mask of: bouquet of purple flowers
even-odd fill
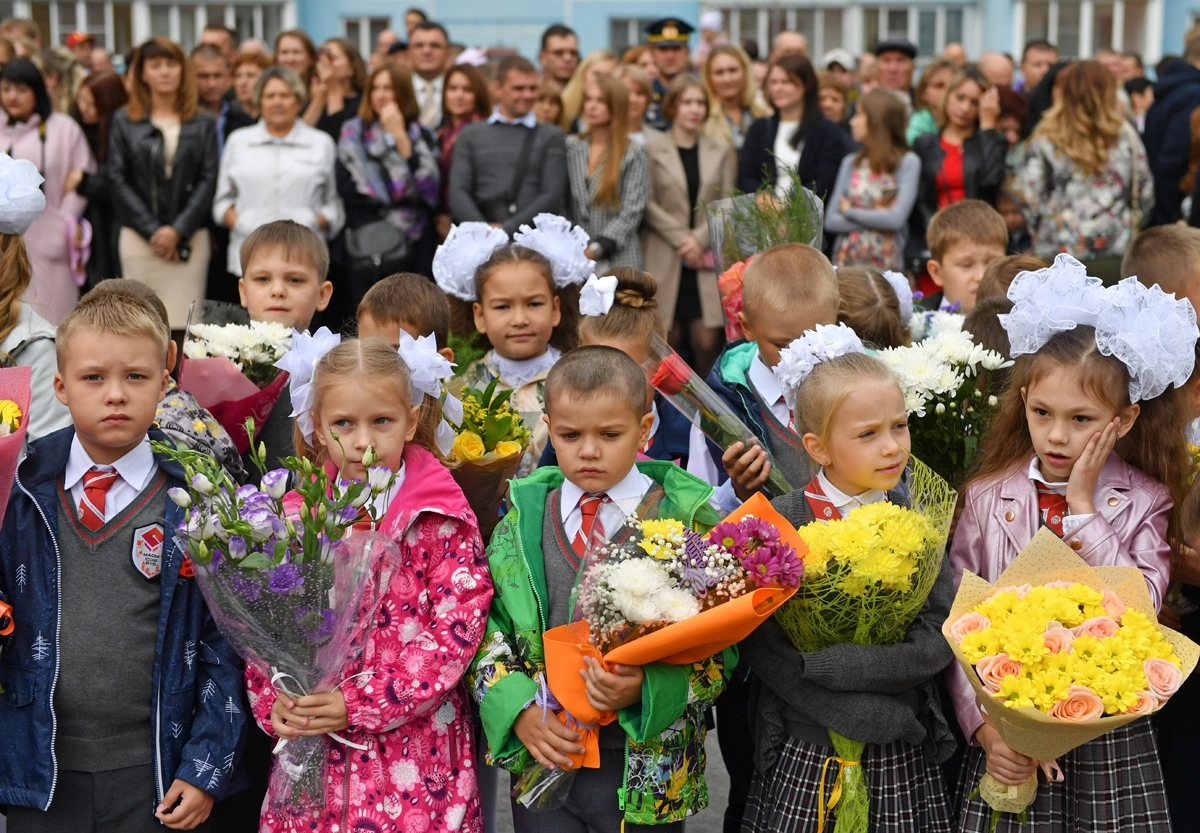
[[[375,499],[390,492],[395,474],[381,465],[369,468],[369,482],[332,478],[323,467],[298,457],[285,459],[283,468],[265,472],[265,447],[253,451],[254,461],[263,472],[260,484],[237,487],[213,457],[157,441],[153,450],[181,464],[189,479],[188,488],[171,489],[170,498],[188,512],[177,536],[189,557],[180,574],[194,576],[221,632],[247,662],[255,664],[276,689],[292,697],[331,691],[346,681],[338,677],[362,644],[357,637],[363,623],[373,620],[379,599],[400,559],[397,546],[376,531]],[[268,795],[273,809],[310,813],[320,809],[324,801],[326,745],[321,737],[303,737],[276,745],[280,765],[273,770]],[[334,734],[332,738],[349,746],[358,746]]]

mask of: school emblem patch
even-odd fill
[[[153,579],[161,573],[165,539],[162,526],[157,524],[137,528],[134,532],[131,556],[135,569],[147,579]]]

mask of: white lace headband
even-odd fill
[[[1126,366],[1130,380],[1129,391],[1131,403],[1159,397],[1170,385],[1178,387],[1187,382],[1194,368],[1196,341],[1200,337],[1195,312],[1188,301],[1163,292],[1157,285],[1149,287],[1130,277],[1113,287],[1105,289],[1099,279],[1087,275],[1085,266],[1069,255],[1059,254],[1050,268],[1018,274],[1007,295],[1015,304],[1010,314],[998,316],[1009,337],[1012,357],[1038,352],[1053,335],[1083,326],[1095,327],[1097,347],[1102,354],[1116,357]]]
[[[780,352],[780,360],[774,369],[774,373],[782,389],[789,408],[795,409],[795,395],[798,388],[819,364],[853,353],[864,353],[865,349],[861,341],[852,329],[843,324],[833,325],[817,325],[814,330],[807,331]]]

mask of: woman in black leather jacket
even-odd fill
[[[208,264],[212,253],[206,222],[211,211],[218,171],[216,123],[208,113],[198,110],[197,86],[192,68],[179,46],[164,38],[154,38],[138,48],[130,75],[133,80],[130,104],[114,116],[109,142],[109,176],[121,230],[118,245],[123,277],[149,283],[166,305],[173,331],[183,331],[191,301],[204,302]]]
[[[1007,173],[1006,158],[1009,147],[1004,134],[995,129],[1000,110],[998,91],[973,67],[956,73],[945,93],[938,133],[922,135],[913,142],[912,150],[921,160],[920,193],[911,216],[907,258],[909,265],[918,272],[924,268],[929,256],[925,233],[931,219],[938,210],[963,199],[978,199],[994,205]]]

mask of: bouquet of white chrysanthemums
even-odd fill
[[[210,324],[196,324],[191,327],[188,340],[184,347],[184,356],[189,359],[199,359],[212,357],[225,358],[232,362],[243,375],[260,388],[270,383],[280,371],[274,365],[290,348],[292,334],[291,329],[279,323],[252,321],[248,326],[235,324],[220,325]]]
[[[1013,365],[1004,356],[975,344],[971,334],[952,323],[951,318],[961,320],[960,315],[938,320],[937,330],[924,340],[911,346],[883,350],[878,355],[895,373],[904,393],[906,409],[909,414],[913,453],[953,486],[959,486],[974,456],[988,419],[998,404],[994,391],[993,372]]]

